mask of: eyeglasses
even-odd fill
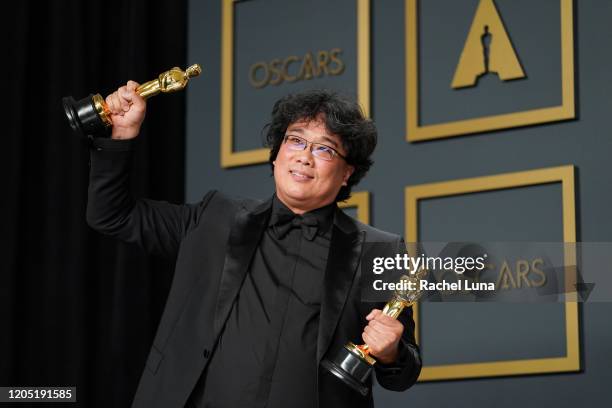
[[[285,135],[284,141],[289,149],[297,151],[302,151],[306,149],[309,143],[311,146],[310,150],[313,155],[318,158],[327,161],[333,160],[335,156],[338,156],[345,160],[347,158],[341,154],[333,148],[324,144],[310,142],[305,139],[298,136],[292,135]]]

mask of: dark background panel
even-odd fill
[[[608,155],[612,148],[609,127],[612,57],[604,52],[601,44],[611,37],[612,1],[586,0],[574,3],[575,27],[575,65],[577,116],[575,120],[419,143],[406,143],[404,0],[372,0],[372,114],[379,129],[379,143],[374,156],[375,165],[357,189],[371,191],[372,224],[382,229],[404,234],[404,187],[410,185],[571,164],[576,166],[577,238],[584,241],[610,241],[612,222],[607,215],[612,202],[608,187],[612,182]],[[552,63],[560,59],[558,1],[529,2],[500,0],[495,2],[529,78],[500,85],[492,76],[487,87],[468,89],[474,100],[464,104],[445,97],[450,93],[450,81],[469,28],[465,21],[475,11],[476,1],[449,1],[443,6],[427,5],[432,21],[448,23],[423,27],[429,31],[421,48],[440,61],[433,66],[451,73],[449,80],[439,84],[432,76],[420,84],[431,92],[426,97],[427,121],[434,122],[484,113],[497,113],[509,109],[558,104],[560,97],[560,69]],[[581,339],[583,371],[571,373],[422,383],[403,394],[376,389],[377,406],[458,407],[484,406],[567,407],[586,404],[592,406],[606,405],[608,398],[604,391],[611,378],[606,361],[611,360],[612,333],[607,322],[611,309],[608,303],[586,304],[581,307]],[[187,151],[187,199],[194,202],[209,188],[220,188],[231,193],[265,198],[274,190],[269,168],[266,164],[223,170],[219,166],[220,1],[190,2],[190,59],[209,59],[208,75],[188,90]],[[560,239],[561,225],[555,223],[560,213],[559,186],[551,185],[517,190],[509,191],[505,211],[514,205],[538,222],[528,227],[550,240]],[[562,314],[522,310],[538,326],[536,333],[554,341],[547,351],[551,356],[560,354]],[[546,342],[515,344],[504,350],[510,355],[522,356],[539,354]],[[435,358],[452,358],[457,355],[450,349],[436,354]],[[479,200],[471,211],[491,214]],[[453,50],[440,49],[447,39],[458,46]],[[466,353],[476,354],[482,346],[478,343]],[[435,208],[439,214],[452,213],[449,208]],[[278,89],[290,92],[294,89],[280,85]],[[431,348],[443,345],[432,340]],[[337,16],[335,21],[344,21],[344,16]]]

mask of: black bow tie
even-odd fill
[[[306,214],[302,216],[294,214],[288,211],[280,211],[277,215],[276,219],[273,223],[273,229],[278,239],[283,239],[289,232],[292,228],[301,228],[304,237],[309,240],[312,241],[316,235],[318,228],[318,220],[313,214]]]

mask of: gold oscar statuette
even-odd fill
[[[346,345],[330,358],[327,358],[322,361],[322,366],[353,389],[359,392],[364,396],[368,394],[369,388],[366,384],[367,379],[371,375],[372,369],[376,361],[370,354],[369,348],[367,344],[361,345],[357,345],[349,341]],[[414,290],[403,289],[395,291],[391,299],[386,304],[382,313],[396,320],[404,309],[414,304],[422,296],[423,291],[419,289],[419,281],[427,276],[427,270],[422,269],[415,273],[410,275],[403,275],[400,279],[399,283],[404,283],[404,287],[408,287],[408,282],[413,282],[412,286]]]
[[[112,126],[111,114],[103,97],[99,94],[94,94],[75,102],[72,96],[64,97],[62,100],[65,113],[73,130],[78,133],[84,135],[92,135],[99,134],[105,129]],[[181,90],[185,88],[190,78],[195,77],[201,74],[202,68],[198,63],[190,66],[184,71],[177,67],[171,69],[160,74],[157,78],[142,84],[135,91],[142,97],[146,99],[161,93],[171,93]]]

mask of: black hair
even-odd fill
[[[325,90],[309,90],[299,93],[288,95],[280,99],[274,104],[271,115],[271,121],[264,128],[266,144],[270,149],[269,163],[274,168],[273,162],[276,158],[284,139],[286,130],[291,124],[301,120],[315,120],[320,116],[328,131],[338,136],[346,152],[346,162],[354,167],[354,171],[347,182],[347,186],[342,186],[335,200],[337,202],[350,198],[351,188],[359,182],[366,174],[373,163],[371,157],[377,142],[377,130],[372,120],[366,118],[358,103],[333,91]]]

